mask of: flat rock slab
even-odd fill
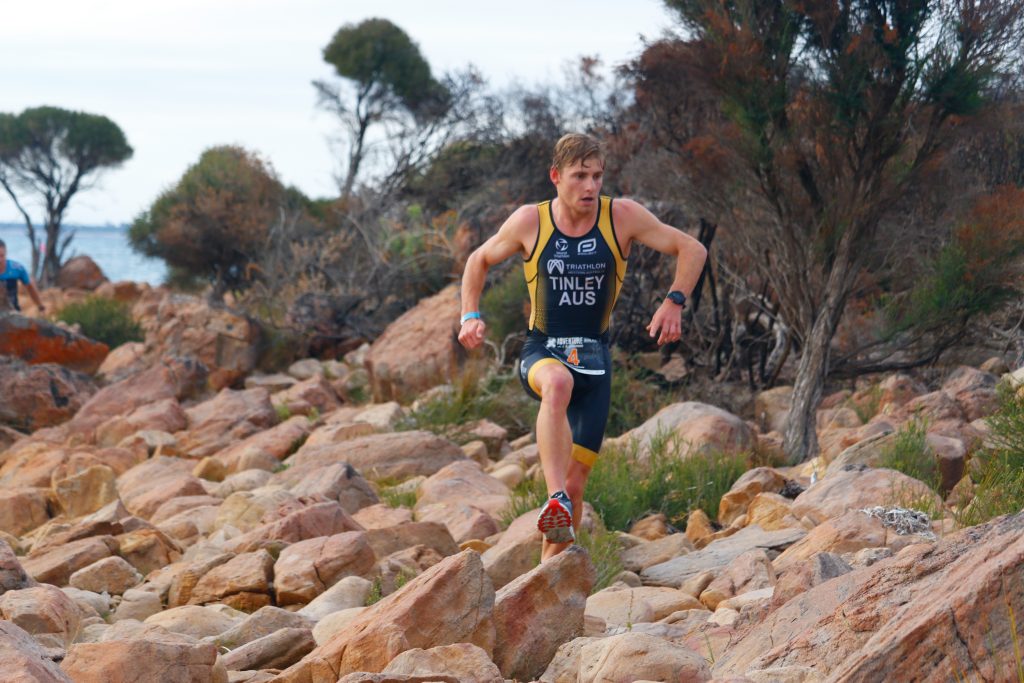
[[[722,569],[734,559],[745,552],[756,549],[781,551],[804,537],[807,533],[801,529],[786,529],[775,531],[765,531],[756,526],[749,526],[732,536],[712,543],[703,549],[644,569],[641,573],[641,580],[645,585],[664,586],[679,588],[686,580],[705,571],[717,571]]]

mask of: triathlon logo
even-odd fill
[[[549,275],[554,274],[556,271],[560,275],[564,274],[564,270],[565,266],[563,261],[558,259],[549,259],[547,266],[547,270]]]
[[[568,255],[568,241],[563,238],[558,238],[555,242],[556,256],[560,256],[563,257]]]
[[[578,255],[587,255],[596,253],[597,247],[596,237],[581,241],[578,245]]]

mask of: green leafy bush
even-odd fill
[[[487,325],[488,336],[497,343],[501,343],[508,335],[526,331],[528,324],[528,306],[529,296],[522,268],[512,267],[498,277],[492,279],[492,283],[482,295],[480,308]]]
[[[919,420],[911,420],[900,428],[891,444],[882,450],[878,467],[893,469],[925,483],[935,491],[939,488],[941,478],[936,457],[926,445],[926,424]]]
[[[712,453],[686,455],[683,445],[677,439],[664,434],[658,434],[651,440],[648,457],[641,459],[639,444],[633,440],[625,447],[610,446],[603,450],[590,476],[585,495],[610,530],[627,530],[633,522],[648,514],[662,512],[674,523],[682,525],[688,512],[701,508],[713,519],[717,516],[720,499],[747,469],[747,456],[742,454]]]
[[[1001,515],[1015,513],[1024,509],[1024,399],[1019,390],[1002,384],[999,388],[999,406],[996,412],[987,419],[991,432],[987,440],[988,446],[975,456],[979,461],[972,474],[975,487],[973,500],[955,517],[961,526],[972,526]]]
[[[112,349],[125,343],[143,341],[144,337],[142,329],[132,316],[130,308],[128,304],[104,297],[92,296],[81,301],[69,304],[59,311],[57,318],[69,324],[78,324],[83,335],[106,344]]]
[[[627,360],[623,361],[613,360],[613,368],[610,409],[606,433],[610,436],[618,436],[638,426],[664,407],[676,401],[675,393],[666,390],[645,376],[651,373]]]

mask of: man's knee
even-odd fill
[[[544,373],[538,379],[538,384],[541,390],[542,401],[550,401],[558,405],[568,405],[574,385],[573,379],[569,371],[562,367],[551,365],[550,369],[546,368]]]

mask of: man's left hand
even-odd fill
[[[655,313],[646,329],[649,331],[651,337],[658,337],[657,342],[659,346],[669,342],[678,341],[681,336],[681,318],[683,307],[666,299]]]

